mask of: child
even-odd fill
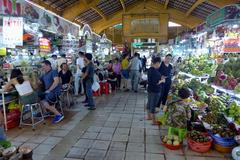
[[[113,93],[116,89],[117,85],[117,76],[113,71],[111,68],[108,72],[108,83],[110,83],[112,91]]]
[[[148,73],[148,105],[147,103],[148,118],[146,119],[151,120],[152,120],[153,124],[153,125],[157,125],[157,123],[155,117],[155,108],[157,107],[161,94],[161,83],[165,83],[165,79],[160,77],[162,76],[158,70],[160,66],[161,62],[161,58],[159,57],[155,57],[152,61],[152,67],[149,68]]]

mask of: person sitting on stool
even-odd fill
[[[40,94],[39,95],[41,99],[41,105],[45,108],[54,113],[55,117],[52,122],[54,124],[59,122],[64,119],[64,116],[58,112],[56,108],[54,107],[54,103],[56,103],[57,99],[57,98],[60,94],[61,90],[61,86],[59,82],[58,72],[56,70],[52,70],[51,65],[51,63],[47,60],[46,60],[42,62],[42,68],[45,73],[40,79],[39,83],[44,85],[45,92]]]

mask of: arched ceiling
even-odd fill
[[[52,11],[69,20],[82,24],[86,23],[92,26],[93,30],[98,33],[107,28],[114,25],[122,22],[122,14],[129,13],[138,13],[149,12],[164,13],[169,14],[170,20],[191,28],[203,22],[209,14],[220,8],[230,4],[239,3],[240,0],[31,0],[34,2]]]

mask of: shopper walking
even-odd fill
[[[120,89],[121,87],[121,77],[122,79],[121,74],[121,64],[119,60],[119,58],[115,58],[113,62],[113,64],[112,69],[115,74],[117,78],[117,86],[116,84],[117,89]]]
[[[133,59],[131,60],[129,68],[130,68],[130,74],[132,89],[134,92],[138,92],[138,84],[140,79],[140,75],[142,74],[140,74],[142,67],[142,63],[140,59],[139,58],[139,54],[137,53],[135,53]]]
[[[86,82],[86,92],[88,100],[88,102],[85,106],[90,108],[87,109],[91,110],[95,110],[96,109],[95,107],[95,103],[93,99],[92,87],[94,80],[93,81],[94,75],[94,66],[92,60],[92,54],[86,53],[88,54],[85,54],[84,60],[86,64],[86,72],[84,73],[83,78]]]
[[[122,72],[123,80],[123,88],[126,90],[124,91],[129,91],[128,86],[129,72],[129,54],[126,54],[126,56],[125,54],[121,63]]]
[[[162,89],[162,93],[159,103],[158,107],[163,109],[164,111],[166,107],[166,105],[168,94],[169,93],[172,81],[173,69],[172,65],[170,63],[172,59],[172,55],[171,54],[167,54],[165,57],[164,61],[162,62],[160,67],[159,70],[160,74],[166,78],[166,82],[163,85]]]
[[[147,107],[148,115],[147,119],[152,121],[155,126],[157,123],[155,117],[155,108],[157,107],[159,99],[160,99],[162,86],[161,84],[165,82],[165,78],[162,78],[160,73],[158,70],[160,66],[161,62],[161,58],[159,57],[157,57],[152,60],[152,66],[148,71],[148,100]]]
[[[82,88],[82,83],[80,79],[82,74],[82,69],[83,69],[85,65],[84,64],[84,52],[79,52],[78,57],[76,61],[77,70],[75,75],[74,82],[74,89],[75,87],[74,93],[75,91],[75,96],[78,96],[79,92],[79,88],[81,93],[83,89],[82,90],[83,86]]]
[[[142,59],[142,64],[144,73],[146,71],[146,67],[147,59],[145,56],[145,54]]]

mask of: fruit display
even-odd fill
[[[207,142],[211,141],[210,137],[204,135],[200,132],[194,130],[192,131],[188,134],[189,138],[191,138],[193,141],[203,143],[203,142]]]
[[[230,104],[229,109],[228,107],[225,111],[225,114],[229,117],[233,118],[235,122],[239,125],[240,125],[240,105],[235,101],[234,101]]]
[[[229,59],[229,61],[224,64],[219,64],[217,68],[217,70],[219,70],[223,71],[226,75],[236,78],[240,78],[240,71],[239,73],[240,67],[240,60],[239,58],[237,59],[232,58],[234,59]]]
[[[234,137],[236,134],[236,132],[228,127],[224,126],[214,125],[213,126],[212,132],[215,136],[216,134],[223,138],[234,138]]]
[[[220,112],[224,112],[226,108],[226,105],[222,102],[218,96],[211,96],[210,99],[210,103],[208,107],[210,111],[216,113]]]
[[[199,57],[190,57],[189,59],[185,59],[184,64],[182,68],[182,71],[188,73],[190,73],[194,75],[201,76],[205,74],[212,74],[212,73],[216,67],[216,64],[215,66],[214,61],[210,60],[209,59],[207,56],[201,56]]]
[[[180,145],[180,141],[178,136],[174,135],[170,135],[166,136],[163,136],[162,138],[162,142],[169,145],[178,146]]]
[[[201,121],[202,119],[202,121],[207,123],[211,125],[212,126],[216,124],[223,125],[227,125],[228,123],[226,119],[224,118],[223,114],[217,113],[218,114],[214,113],[208,112],[210,113],[208,113],[202,117]]]

